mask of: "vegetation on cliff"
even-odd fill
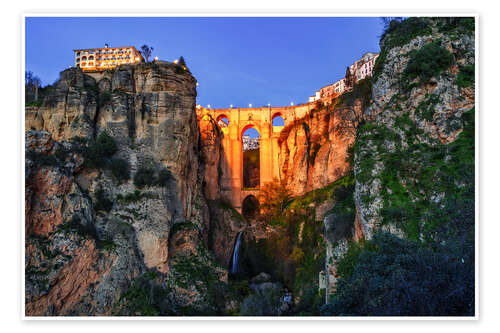
[[[358,128],[354,150],[355,156],[356,201],[361,225],[369,239],[356,242],[350,239],[336,263],[338,279],[336,291],[322,310],[323,315],[369,315],[373,316],[412,315],[474,315],[475,211],[475,135],[473,99],[474,67],[471,19],[466,17],[459,20],[412,18],[390,24],[381,42],[381,53],[375,68],[373,96],[377,103],[370,106],[369,113],[371,117]]]

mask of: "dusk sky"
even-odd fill
[[[36,17],[26,19],[26,68],[40,77],[43,85],[51,84],[58,78],[59,72],[74,64],[73,49],[103,47],[106,42],[112,47],[135,46],[138,50],[143,43],[154,47],[153,56],[157,56],[162,60],[172,61],[183,55],[190,70],[199,82],[197,103],[205,106],[209,104],[214,108],[225,108],[232,104],[236,107],[247,107],[250,102],[255,106],[271,105],[276,106],[304,103],[314,91],[343,77],[347,66],[369,51],[378,52],[382,26],[379,18],[220,18],[124,18],[116,17],[80,18]]]

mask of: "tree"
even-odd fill
[[[346,90],[351,90],[353,87],[355,82],[354,81],[354,76],[351,72],[349,67],[348,65],[346,69],[345,82]]]
[[[27,92],[34,94],[34,101],[36,102],[38,99],[38,91],[41,85],[41,79],[30,71],[25,71],[25,87]]]
[[[38,91],[40,84],[41,86],[41,81],[39,77],[37,76],[36,75],[33,79],[33,81],[35,88],[35,102],[38,101]]]
[[[275,179],[271,182],[265,183],[262,187],[259,192],[259,199],[264,214],[272,217],[281,215],[285,209],[292,199],[291,194],[284,180],[280,181]]]
[[[336,293],[331,303],[324,305],[321,311],[323,315],[346,316],[474,316],[475,289],[474,262],[475,258],[473,238],[468,241],[450,238],[445,243],[428,246],[418,242],[400,238],[389,233],[379,232],[356,253],[353,269],[339,279]]]
[[[145,59],[147,64],[149,61],[149,57],[151,56],[153,49],[152,45],[151,47],[145,44],[141,46],[141,53]]]
[[[179,59],[178,64],[179,62],[179,65],[186,67],[186,64],[184,59],[182,55]]]

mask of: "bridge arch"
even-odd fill
[[[216,123],[220,126],[224,127],[228,127],[230,122],[229,117],[224,114],[219,114],[216,120]]]
[[[266,183],[280,178],[280,165],[284,161],[280,161],[280,148],[278,141],[282,129],[296,119],[300,119],[309,113],[314,105],[310,104],[282,107],[239,108],[217,109],[197,108],[197,115],[200,120],[207,114],[220,126],[222,134],[223,165],[222,170],[222,175],[219,181],[222,195],[231,199],[231,205],[241,213],[244,200],[251,194],[258,198],[258,188],[244,188],[243,183],[243,134],[250,128],[254,128],[259,134],[259,165],[260,173],[259,182],[261,186]],[[273,126],[273,121],[279,117],[283,119],[281,126]],[[218,124],[221,119],[227,119],[226,126]]]

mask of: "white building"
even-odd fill
[[[379,55],[378,53],[367,52],[358,60],[349,66],[350,71],[354,78],[355,83],[373,74],[373,68],[376,60]],[[313,102],[318,100],[322,98],[330,97],[341,94],[346,90],[345,77],[341,79],[330,85],[326,86],[315,92],[315,95],[309,97],[308,101]]]

